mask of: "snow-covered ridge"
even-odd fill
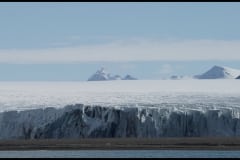
[[[137,80],[137,78],[132,77],[134,76],[128,75],[127,75],[123,78],[119,75],[115,75],[113,76],[109,73],[103,68],[99,69],[101,70],[96,70],[98,71],[89,78],[88,77],[88,81],[100,81],[115,80]]]
[[[211,69],[204,73],[200,75],[196,75],[195,78],[202,79],[233,79],[239,76],[240,74],[240,70],[234,69],[229,67],[221,66],[213,66]]]

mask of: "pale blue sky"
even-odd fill
[[[140,2],[142,3],[107,2],[95,3],[97,2],[87,3],[80,2],[38,3],[20,2],[22,3],[0,3],[0,10],[0,80],[85,80],[99,68],[105,66],[110,73],[124,75],[129,73],[141,79],[158,79],[162,77],[168,77],[173,74],[178,75],[192,75],[201,73],[205,71],[213,65],[223,65],[240,69],[240,58],[239,54],[240,44],[240,23],[239,19],[240,13],[240,3],[229,3],[225,2],[217,3],[189,3],[183,2],[177,3],[173,2],[169,3],[158,2],[152,3]]]

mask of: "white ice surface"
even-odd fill
[[[195,80],[191,79],[189,80],[141,80],[133,81],[129,80],[123,81],[97,81],[75,82],[0,82],[0,112],[10,110],[21,110],[37,108],[54,107],[63,107],[66,105],[80,103],[84,104],[114,105],[116,106],[121,105],[132,104],[136,105],[147,104],[174,103],[182,103],[186,104],[191,103],[208,103],[227,104],[232,107],[240,107],[240,81],[235,79],[200,80]]]

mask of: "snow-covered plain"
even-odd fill
[[[217,103],[226,103],[228,102],[237,106],[240,104],[240,81],[233,79],[225,79],[223,80],[158,80],[116,81],[73,82],[0,82],[0,112],[10,110],[19,110],[50,107],[64,107],[64,106],[78,103],[82,104],[99,105],[109,106],[107,105],[144,104],[175,103],[204,103],[208,102]]]

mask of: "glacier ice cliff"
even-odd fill
[[[185,137],[220,136],[240,136],[240,108],[234,107],[211,107],[200,109],[190,109],[192,105],[203,105],[201,104],[186,104],[190,106],[181,107],[183,104],[166,104],[139,106],[122,106],[114,107],[94,106],[79,104],[69,105],[63,108],[54,108],[36,109],[20,111],[7,111],[0,113],[0,139],[32,139],[55,138],[89,138],[112,137]]]

